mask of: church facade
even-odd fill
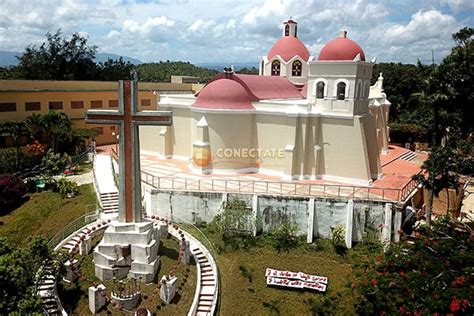
[[[382,90],[382,76],[372,88],[370,83],[374,61],[367,61],[363,49],[343,32],[323,47],[317,58],[311,56],[305,45],[297,36],[297,23],[290,19],[284,23],[282,36],[261,60],[259,75],[240,75],[228,69],[214,78],[196,95],[162,95],[159,104],[159,109],[173,111],[173,125],[166,127],[141,127],[140,140],[142,150],[167,158],[176,158],[188,161],[192,172],[203,174],[261,173],[279,176],[283,179],[321,179],[365,186],[382,177],[380,155],[388,152],[388,113],[390,104]]]

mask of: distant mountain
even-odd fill
[[[250,68],[254,67],[258,69],[259,65],[258,62],[254,62],[234,63],[224,63],[221,62],[217,63],[196,63],[194,64],[195,66],[205,68],[217,70],[217,71],[222,72],[223,68],[233,66],[235,71],[239,71],[241,69],[246,68]]]
[[[107,61],[108,58],[115,60],[120,58],[121,56],[125,62],[129,61],[131,63],[136,65],[140,64],[144,63],[143,62],[137,59],[131,57],[123,56],[115,54],[109,53],[97,53],[96,56],[95,61],[98,62],[103,62]]]
[[[0,51],[0,67],[13,66],[18,64],[18,59],[15,57],[22,55],[22,53],[16,52],[4,51]]]
[[[0,51],[0,67],[13,66],[17,65],[19,61],[15,56],[21,56],[22,52]],[[108,58],[113,59],[119,59],[121,56],[116,54],[108,53],[97,53],[95,60],[97,62],[105,62]],[[143,62],[137,59],[125,56],[122,57],[125,62],[129,61],[133,64],[140,64]]]

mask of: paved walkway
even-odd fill
[[[95,158],[94,164],[95,176],[96,180],[97,188],[100,194],[118,192],[115,182],[113,174],[112,161],[111,156],[104,154],[98,154]]]
[[[74,181],[75,182],[79,185],[81,185],[93,183],[93,174],[92,170],[91,170],[86,173],[78,175],[76,175],[68,176],[68,180]]]

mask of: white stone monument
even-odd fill
[[[137,111],[138,97],[138,86],[137,81],[119,81],[119,110],[88,110],[86,114],[86,123],[101,124],[107,124],[118,125],[120,133],[119,144],[119,168],[120,172],[119,193],[119,214],[118,221],[112,221],[104,232],[104,236],[94,251],[95,272],[97,277],[102,280],[110,280],[114,277],[120,278],[125,276],[139,278],[148,283],[152,282],[158,269],[160,261],[158,256],[159,238],[152,222],[144,221],[142,217],[140,164],[139,125],[172,125],[171,111]]]
[[[101,308],[105,306],[106,302],[106,298],[103,294],[102,292],[107,288],[103,285],[101,284],[96,287],[92,286],[88,288],[89,306],[90,311],[94,314],[98,312]]]
[[[167,304],[170,304],[176,293],[176,284],[177,278],[176,276],[172,277],[166,276],[167,275],[163,276],[160,282],[161,282],[160,295],[161,300]]]

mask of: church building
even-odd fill
[[[312,56],[304,44],[297,36],[297,23],[291,19],[283,23],[283,35],[260,61],[259,75],[248,75],[236,74],[230,67],[215,77],[197,95],[162,95],[159,101],[159,109],[173,111],[173,125],[168,127],[157,127],[147,126],[141,128],[140,141],[142,150],[166,158],[182,159],[188,162],[191,171],[198,174],[217,174],[259,173],[277,176],[287,180],[319,179],[366,186],[383,176],[381,166],[380,156],[388,152],[388,131],[387,123],[390,104],[382,90],[382,75],[372,88],[370,82],[375,59],[367,61],[363,49],[343,32],[324,46],[317,57]]]

